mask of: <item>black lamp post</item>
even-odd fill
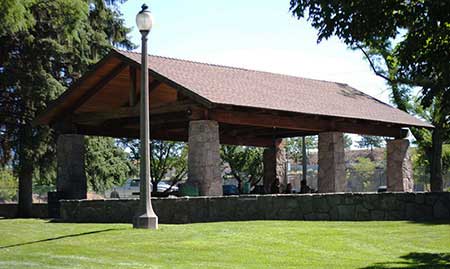
[[[144,4],[141,11],[136,15],[136,23],[141,34],[142,39],[141,40],[141,70],[140,119],[140,199],[139,208],[133,222],[133,228],[158,229],[158,218],[153,210],[151,203],[151,184],[150,179],[151,175],[150,170],[150,133],[149,104],[148,73],[147,40],[147,36],[151,29],[153,21],[151,13],[148,9],[148,6]]]

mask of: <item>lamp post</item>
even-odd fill
[[[151,29],[152,25],[152,16],[147,5],[144,4],[141,11],[136,15],[136,23],[141,34],[141,74],[140,115],[140,199],[138,211],[133,221],[133,228],[158,229],[158,218],[153,210],[151,203],[151,186],[150,179],[151,175],[150,170],[150,136],[149,107],[148,74],[147,40],[147,36]]]

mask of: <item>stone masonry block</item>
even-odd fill
[[[189,138],[188,142],[189,146],[188,163],[188,184],[196,185],[198,187],[200,195],[207,196],[218,196],[222,195],[222,180],[220,170],[220,154],[219,131],[219,127],[217,121],[205,120],[199,120],[189,122]]]
[[[345,191],[345,169],[344,142],[343,133],[334,132],[319,133],[318,160],[319,167],[318,178],[318,191],[322,193],[339,192]]]
[[[405,139],[395,139],[387,142],[387,190],[397,192],[412,192],[414,184],[413,179],[412,165],[410,155],[408,151],[409,144],[409,140]]]

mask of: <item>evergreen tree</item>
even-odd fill
[[[120,185],[128,178],[132,176],[136,176],[138,173],[137,165],[130,159],[128,154],[124,150],[124,149],[118,146],[113,138],[93,137],[86,137],[86,146],[85,167],[88,184],[88,188],[96,192],[103,193],[115,185]]]
[[[373,149],[374,148],[378,148],[382,146],[383,142],[383,138],[378,136],[367,136],[363,135],[359,141],[357,142],[359,147],[362,148],[367,148],[371,150],[372,153]]]
[[[353,140],[352,139],[350,136],[351,135],[345,134],[344,135],[344,148],[346,149],[350,149],[353,144]]]
[[[41,176],[55,167],[55,134],[49,127],[32,125],[33,119],[46,108],[48,104],[58,96],[94,63],[104,56],[113,45],[128,48],[133,47],[126,36],[129,31],[124,25],[115,1],[91,0],[27,0],[19,1],[8,0],[0,2],[0,11],[5,17],[0,22],[0,100],[1,164],[11,163],[19,179],[19,215],[24,217],[31,216],[32,192],[32,178],[38,169]]]

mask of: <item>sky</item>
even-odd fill
[[[294,18],[289,11],[289,0],[182,0],[129,0],[119,6],[127,26],[133,28],[130,38],[135,44],[140,45],[140,35],[135,25],[135,17],[144,2],[149,6],[154,18],[154,24],[149,37],[149,50],[150,54],[251,69],[304,77],[345,83],[384,102],[389,103],[389,92],[384,81],[375,75],[361,52],[351,50],[335,37],[317,44],[317,31],[307,21]]]

